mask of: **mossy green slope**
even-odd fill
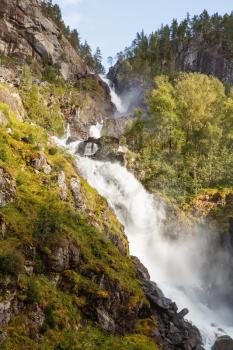
[[[87,311],[93,302],[111,299],[111,292],[99,283],[99,277],[103,276],[129,297],[124,305],[126,313],[136,313],[139,307],[146,303],[142,290],[136,278],[134,267],[128,255],[122,254],[109,238],[109,232],[116,234],[127,245],[121,226],[104,199],[97,194],[77,173],[73,164],[73,159],[63,151],[57,149],[42,126],[19,120],[8,104],[0,103],[0,110],[7,121],[7,126],[0,125],[0,166],[16,180],[16,197],[13,202],[0,209],[2,227],[0,247],[0,271],[1,301],[13,303],[10,320],[1,327],[1,349],[44,349],[133,349],[156,349],[155,344],[143,332],[142,328],[134,334],[126,336],[109,336],[97,327],[95,318]],[[55,250],[65,246],[69,241],[77,247],[80,255],[78,266],[57,272],[49,268],[45,261],[56,261]],[[84,206],[83,210],[76,209],[72,192],[68,186],[67,201],[60,200],[57,176],[61,170],[65,172],[67,184],[71,178],[76,178],[81,185],[80,196]],[[34,168],[31,160],[42,154],[46,159],[52,170],[49,174]],[[0,89],[6,89],[12,94],[11,88],[2,85]],[[56,280],[63,280],[59,285]],[[60,132],[60,126],[56,131]]]

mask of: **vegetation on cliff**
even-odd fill
[[[233,57],[232,35],[233,17],[233,13],[221,16],[217,13],[210,16],[206,10],[199,16],[194,16],[192,19],[188,14],[186,18],[179,23],[175,18],[170,25],[164,25],[158,30],[147,36],[143,31],[137,34],[131,46],[126,48],[123,52],[119,52],[117,57],[121,64],[121,68],[117,79],[122,83],[127,85],[130,80],[136,78],[142,81],[151,81],[155,75],[162,74],[169,74],[174,73],[177,69],[177,60],[179,53],[187,47],[194,40],[199,41],[199,46],[205,49],[212,48],[220,55],[232,61]]]
[[[0,104],[1,121],[0,130],[0,155],[1,181],[7,179],[5,191],[9,192],[7,198],[1,188],[0,229],[1,238],[0,257],[1,314],[1,349],[63,349],[140,349],[156,349],[155,343],[147,336],[148,330],[134,328],[138,310],[148,303],[137,280],[134,266],[127,254],[127,241],[120,225],[105,200],[98,195],[77,173],[72,158],[64,152],[57,149],[44,129],[34,123],[23,121],[14,110],[17,104],[16,91],[6,85],[0,85],[0,95],[5,99]],[[106,324],[106,319],[112,313],[119,316],[121,312],[125,319],[112,329],[112,334],[129,332],[134,334],[120,337],[104,335],[102,328],[110,331]],[[35,104],[26,103],[29,121],[34,114]],[[122,301],[115,299],[115,289],[117,289]],[[37,101],[43,112],[43,100]],[[121,244],[123,251],[114,245]],[[96,325],[102,317],[100,328]],[[2,197],[9,203],[2,203]],[[107,304],[113,305],[108,309]]]
[[[191,195],[197,194],[203,188],[216,188],[232,187],[233,183],[231,171],[233,142],[233,129],[232,118],[233,94],[232,90],[226,93],[223,84],[215,78],[209,77],[197,73],[189,74],[185,73],[170,79],[166,76],[159,76],[155,78],[155,86],[148,95],[147,103],[148,107],[148,117],[144,119],[137,119],[133,125],[126,133],[126,142],[132,152],[137,154],[134,166],[144,184],[149,191],[157,190],[170,197],[181,201]]]
[[[102,64],[102,57],[101,52],[99,47],[97,47],[96,51],[93,55],[90,45],[86,42],[82,43],[77,29],[70,30],[70,27],[65,24],[63,20],[60,8],[57,4],[53,4],[52,0],[44,0],[40,1],[42,9],[44,14],[52,19],[60,29],[69,41],[73,47],[81,57],[88,66],[91,69],[95,72],[102,75],[105,71],[104,67]]]

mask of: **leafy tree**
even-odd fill
[[[230,165],[233,160],[233,94],[232,89],[227,96],[224,87],[218,79],[197,73],[188,74],[186,73],[172,79],[164,75],[156,77],[155,84],[148,97],[148,118],[135,122],[125,135],[127,143],[132,151],[138,154],[138,167],[143,175],[141,179],[149,190],[157,189],[178,199],[184,196],[196,193],[202,188],[227,186],[231,187],[233,183],[231,174]]]

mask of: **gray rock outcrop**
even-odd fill
[[[45,253],[44,254],[44,259],[45,265],[47,270],[53,272],[62,272],[65,270],[70,269],[74,269],[78,267],[80,260],[80,251],[76,243],[72,242],[69,242],[65,240],[65,241]]]
[[[66,177],[64,171],[61,171],[58,175],[57,179],[58,181],[58,185],[60,189],[60,196],[61,200],[65,201],[67,200],[68,192],[67,194],[68,188],[66,184]]]
[[[0,51],[7,55],[12,54],[16,55],[24,59],[28,57],[37,58],[46,61],[55,66],[59,69],[62,76],[66,79],[78,77],[82,76],[89,72],[88,68],[82,61],[76,52],[61,32],[61,30],[48,18],[44,15],[40,6],[36,0],[2,0],[0,10]]]
[[[51,173],[52,169],[45,156],[41,153],[42,154],[38,154],[38,156],[34,157],[30,160],[30,165],[35,168],[35,169],[39,171],[43,171],[46,175],[49,175]]]
[[[16,185],[15,181],[9,173],[4,170],[5,169],[0,168],[0,207],[3,207],[10,203],[14,201],[16,194]]]
[[[149,316],[153,315],[157,322],[157,327],[154,331],[154,338],[157,344],[163,348],[169,350],[181,349],[194,350],[204,350],[202,346],[202,341],[200,333],[198,329],[183,318],[188,314],[188,310],[184,309],[179,312],[176,304],[169,299],[165,297],[163,293],[159,288],[156,283],[151,281],[148,271],[138,258],[132,257],[134,263],[136,268],[138,278],[142,285],[145,294],[150,304],[149,308],[141,311],[145,317],[145,315]]]

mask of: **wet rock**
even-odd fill
[[[52,169],[46,158],[43,154],[39,154],[39,155],[35,157],[30,160],[30,165],[36,169],[40,171],[42,171],[47,175],[51,173]]]
[[[71,143],[79,141],[78,140],[78,138],[76,137],[69,137],[66,142],[67,145],[71,144]]]
[[[4,170],[5,169],[0,168],[0,207],[3,207],[10,203],[14,201],[16,194],[16,185],[15,181],[9,173]]]
[[[178,314],[179,318],[181,318],[181,319],[188,315],[189,311],[187,308],[185,308],[181,310]]]
[[[137,273],[137,277],[141,280],[150,280],[150,276],[148,270],[146,268],[137,257],[133,256],[131,257],[134,264],[136,268]]]
[[[212,350],[233,350],[233,339],[230,337],[226,335],[218,338],[212,348]]]
[[[107,84],[97,75],[93,74],[89,74],[83,79],[78,80],[77,85],[82,89],[82,85],[91,83],[96,86],[97,90],[89,91],[88,94],[85,94],[85,104],[82,99],[80,100],[80,94],[73,94],[73,99],[76,101],[81,101],[76,105],[64,112],[67,116],[67,120],[70,127],[71,137],[75,137],[81,140],[87,140],[90,135],[91,126],[95,125],[98,123],[100,123],[107,118],[111,117],[116,113],[116,109],[111,100],[110,94],[110,90]]]
[[[129,113],[136,108],[140,108],[142,110],[146,110],[146,95],[145,91],[150,88],[151,88],[151,84],[147,82],[143,82],[139,79],[137,77],[133,77],[130,79],[124,75],[123,70],[124,72],[124,61],[118,60],[114,66],[110,68],[109,73],[108,71],[107,77],[114,85],[116,92],[120,95],[123,105],[127,106],[127,113]],[[124,76],[126,77],[124,80]]]
[[[82,156],[90,157],[95,156],[95,155],[99,148],[97,143],[95,139],[92,139],[90,138],[86,141],[84,141],[79,144],[77,149],[77,153]]]
[[[163,293],[154,282],[150,281],[150,277],[147,270],[139,260],[133,256],[132,259],[136,268],[137,276],[141,283],[146,297],[151,305],[146,309],[142,309],[139,314],[148,317],[153,316],[156,320],[157,328],[154,332],[154,338],[157,344],[168,350],[176,350],[180,349],[191,350],[203,350],[202,345],[202,341],[200,333],[196,327],[184,320],[184,316],[186,316],[188,311],[187,309],[183,309],[179,314],[178,311],[177,305],[169,299],[165,297]]]
[[[68,193],[67,194],[68,189],[66,183],[66,177],[64,171],[61,171],[58,175],[57,181],[58,179],[58,185],[60,189],[60,199],[64,201],[68,200],[67,199]]]
[[[159,289],[156,283],[151,281],[145,280],[143,286],[145,293],[147,297],[151,302],[152,304],[157,306],[161,308],[161,309],[168,310],[170,307],[171,309],[172,302],[170,299],[166,298],[160,288]]]
[[[92,159],[104,161],[120,162],[120,163],[124,164],[125,160],[125,156],[123,150],[120,146],[119,141],[119,139],[112,137],[104,136],[106,137],[102,137],[99,139],[89,138],[85,141],[80,144],[78,148],[77,153],[82,156],[88,156],[92,158]]]

